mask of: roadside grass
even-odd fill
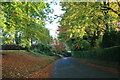
[[[9,52],[7,53],[15,53],[13,52],[18,53],[24,53],[32,56],[41,57],[48,57],[48,55],[39,53],[37,52],[35,52],[31,50],[29,52],[26,50],[0,50],[0,54],[4,55],[8,55],[5,53]],[[53,57],[55,56],[50,56]],[[21,54],[21,56],[22,56],[22,55]]]
[[[35,56],[39,57],[43,57],[48,56],[48,55],[36,52],[35,52],[31,50],[30,50],[29,54]]]
[[[4,51],[9,52],[28,52],[25,50],[0,50],[0,52]]]
[[[0,55],[8,55],[6,54],[7,52],[11,53],[15,52],[19,53],[28,52],[25,50],[0,50]]]

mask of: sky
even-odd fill
[[[47,23],[45,27],[49,29],[50,30],[50,34],[53,38],[57,38],[57,33],[56,32],[58,28],[58,27],[60,24],[59,25],[58,20],[61,18],[59,18],[55,19],[51,24],[47,22],[45,23]],[[55,15],[59,16],[65,12],[61,10],[62,8],[59,3],[59,2],[57,2],[58,4],[57,5],[53,4],[50,5],[50,7],[55,11],[51,14],[48,15],[54,17],[55,17]]]

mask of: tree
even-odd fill
[[[1,14],[2,20],[1,18],[2,22],[1,24],[2,28],[2,37],[1,35],[3,43],[3,44],[10,43],[15,43],[21,46],[25,47],[29,47],[31,46],[31,42],[34,41],[39,41],[44,43],[48,43],[49,42],[51,38],[50,39],[49,31],[48,29],[44,27],[46,18],[46,14],[47,10],[49,12],[50,10],[48,4],[43,2],[36,2],[38,3],[32,2],[2,2],[0,6],[2,10],[0,16]]]
[[[89,48],[88,47],[89,45],[89,43],[92,48],[97,47],[99,47],[99,45],[102,41],[102,37],[103,37],[105,31],[107,30],[110,31],[112,27],[113,28],[117,27],[118,26],[114,23],[118,22],[118,17],[120,16],[115,14],[117,13],[112,12],[112,11],[105,10],[103,11],[104,2],[72,2],[62,2],[61,5],[62,6],[64,11],[66,11],[61,17],[60,23],[61,25],[58,30],[59,32],[59,38],[64,42],[68,44],[74,48],[74,50],[77,49],[77,50]],[[117,3],[110,2],[112,3],[111,7],[114,7]],[[120,8],[118,7],[115,9],[117,10]],[[106,13],[108,11],[107,15]],[[106,25],[107,23],[107,27]],[[88,46],[86,46],[87,44]]]

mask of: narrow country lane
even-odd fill
[[[56,62],[55,66],[52,76],[52,78],[118,78],[119,76],[119,75],[106,71],[103,70],[98,68],[93,67],[83,64],[82,64],[79,62],[75,61],[72,59],[70,58],[72,57],[65,57],[60,59]]]

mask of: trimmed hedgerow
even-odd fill
[[[119,53],[120,47],[120,46],[117,46],[108,48],[100,49],[93,50],[85,51],[74,51],[72,52],[74,57],[84,58],[88,58],[91,59],[89,58],[94,59],[102,60],[115,61],[119,61],[120,51]]]

